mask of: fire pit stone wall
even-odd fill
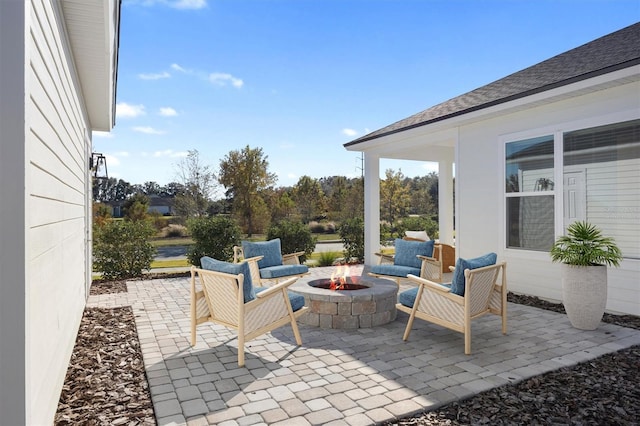
[[[369,328],[388,323],[396,319],[397,285],[393,281],[368,277],[362,277],[359,283],[369,286],[365,289],[346,291],[333,291],[309,286],[308,282],[316,278],[315,276],[301,278],[289,289],[295,292],[301,294],[305,297],[305,305],[310,308],[308,313],[299,318],[299,322],[305,324],[322,328],[347,329]]]

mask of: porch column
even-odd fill
[[[454,244],[454,211],[453,207],[454,203],[453,188],[453,158],[439,161],[438,193],[439,213],[438,211],[439,223],[439,238],[440,242],[452,245]]]
[[[364,223],[365,265],[372,265],[376,263],[374,253],[380,250],[380,239],[379,235],[380,213],[379,156],[374,154],[365,152],[364,155]]]

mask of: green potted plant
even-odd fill
[[[562,262],[562,284],[563,302],[568,317],[572,325],[576,328],[586,330],[595,330],[603,317],[607,298],[607,266],[618,266],[622,258],[622,254],[612,238],[603,236],[600,230],[595,226],[585,221],[576,221],[567,228],[567,235],[558,237],[553,246],[550,253],[553,262]]]

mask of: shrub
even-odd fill
[[[162,229],[162,236],[171,238],[172,237],[183,237],[187,235],[188,231],[186,227],[182,225],[174,224],[170,224]]]
[[[155,230],[148,221],[109,221],[102,226],[95,228],[93,251],[94,259],[94,270],[102,272],[103,278],[110,280],[138,277],[143,275],[143,270],[148,270],[157,250],[150,244],[150,238],[155,234]]]
[[[326,229],[324,225],[316,221],[313,221],[309,222],[309,228],[312,233],[324,233]]]
[[[404,218],[397,224],[396,231],[398,238],[402,238],[407,230],[412,231],[426,231],[431,239],[436,239],[438,236],[439,227],[437,222],[426,216],[421,216],[417,217],[408,217]]]
[[[216,216],[212,217],[201,217],[188,220],[188,228],[194,242],[187,252],[187,258],[191,264],[200,267],[200,258],[206,256],[225,261],[231,261],[233,257],[233,246],[240,243],[241,230],[235,221],[227,217],[221,216]]]
[[[281,238],[281,247],[284,254],[299,252],[304,252],[299,261],[304,262],[309,255],[314,251],[317,239],[312,236],[310,229],[301,222],[297,221],[291,221],[283,220],[270,227],[267,234],[267,241],[276,238]]]
[[[326,252],[320,252],[319,255],[318,262],[318,266],[332,266],[335,262],[335,261],[342,256],[339,252],[328,251]]]
[[[340,227],[339,230],[344,247],[344,253],[345,257],[348,261],[354,258],[359,262],[364,262],[364,219],[357,217],[351,219],[345,220]]]

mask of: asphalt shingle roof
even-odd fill
[[[597,39],[479,88],[439,104],[345,144],[345,147],[443,120],[542,92],[590,78],[640,64],[640,22]]]

